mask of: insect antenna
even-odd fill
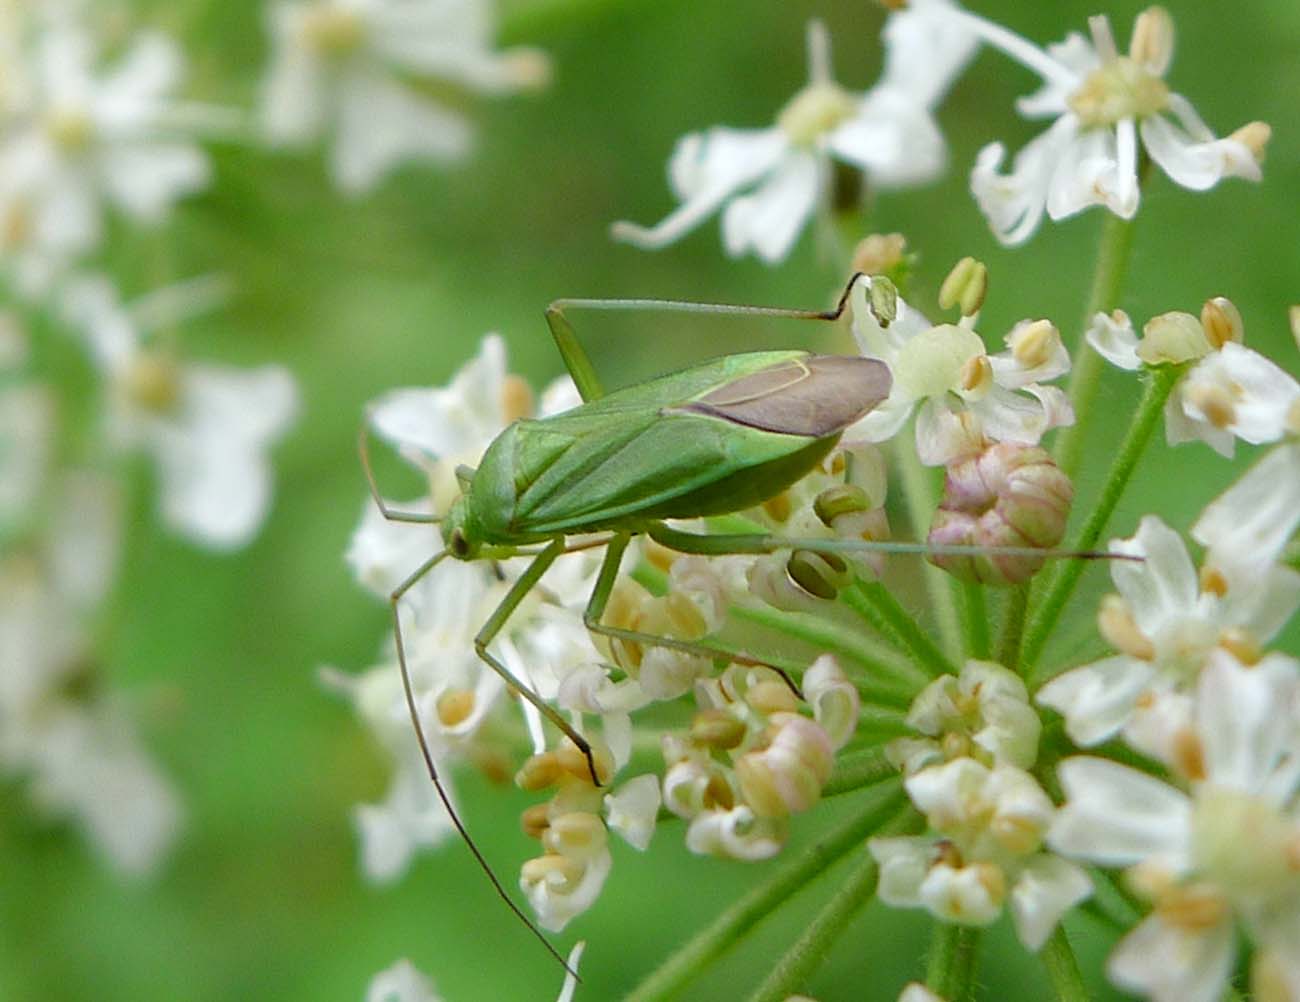
[[[450,555],[450,551],[443,550],[426,560],[391,593],[390,602],[398,660],[406,704],[426,769],[440,800],[457,831],[501,898],[515,915],[543,945],[550,955],[575,979],[580,980],[576,972],[539,929],[509,895],[457,813],[439,777],[437,769],[418,710],[406,657],[401,625],[399,604],[403,596],[442,561]]]
[[[369,431],[372,412],[367,410],[360,428],[358,438],[358,452],[370,494],[382,517],[389,521],[403,523],[428,524],[437,524],[440,520],[436,514],[396,510],[389,507],[380,493],[371,462],[369,444]]]

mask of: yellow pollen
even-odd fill
[[[1128,56],[1121,56],[1095,70],[1070,97],[1068,103],[1085,127],[1111,126],[1126,118],[1143,118],[1162,112],[1168,107],[1170,94],[1165,82]]]
[[[331,5],[317,6],[306,13],[301,26],[302,37],[307,44],[322,55],[334,57],[347,55],[356,50],[364,41],[365,33],[364,24],[356,12]]]
[[[559,875],[564,885],[571,886],[579,882],[584,869],[581,864],[564,856],[552,852],[542,856],[528,860],[521,866],[521,880],[526,883],[540,883],[555,875]]]
[[[521,816],[521,828],[528,837],[540,839],[549,826],[549,808],[547,804],[536,804],[525,809]]]
[[[808,85],[793,98],[778,115],[777,124],[795,145],[809,146],[852,116],[857,105],[848,91],[831,82],[819,82]]]
[[[1198,384],[1187,389],[1187,398],[1204,416],[1205,420],[1218,429],[1227,429],[1235,423],[1236,417],[1233,395],[1227,390],[1218,386]]]
[[[146,351],[136,357],[126,375],[125,389],[130,400],[143,409],[158,414],[172,413],[179,402],[182,390],[179,367],[171,355],[160,351]]]
[[[528,417],[533,413],[534,405],[533,393],[527,382],[519,376],[511,374],[506,376],[502,387],[501,400],[503,416],[507,425],[518,419]]]
[[[1189,781],[1203,780],[1207,776],[1203,745],[1199,737],[1193,730],[1181,729],[1174,734],[1171,743],[1171,757],[1174,768]]]
[[[714,708],[698,712],[691,723],[690,736],[693,742],[704,747],[728,750],[739,746],[744,739],[747,729],[745,723],[727,711],[719,708]]]
[[[993,376],[991,363],[986,355],[981,354],[973,356],[963,365],[959,378],[959,384],[963,392],[982,396],[992,386]]]
[[[1023,326],[1012,332],[1008,339],[1014,358],[1025,368],[1037,368],[1049,362],[1060,339],[1059,330],[1049,320],[1041,319]]]
[[[792,515],[792,503],[788,492],[784,491],[763,502],[762,506],[766,514],[774,520],[783,523]]]
[[[564,770],[555,753],[548,751],[533,756],[526,760],[515,776],[516,785],[524,790],[534,792],[545,789],[555,784],[562,777]]]
[[[1010,852],[1017,855],[1026,855],[1038,848],[1043,834],[1040,827],[1028,819],[1019,817],[997,818],[992,827],[992,832],[999,843]]]
[[[560,769],[571,777],[589,784],[592,784],[592,773],[587,757],[572,741],[566,738],[553,753]],[[612,774],[612,761],[608,753],[600,747],[592,747],[591,752],[595,765],[596,774],[603,786]]]
[[[1209,300],[1203,305],[1200,318],[1207,339],[1213,348],[1219,349],[1229,342],[1241,343],[1244,339],[1244,325],[1239,310],[1227,297],[1216,297]]]
[[[770,714],[780,712],[797,712],[799,702],[787,684],[777,680],[763,680],[750,687],[745,697],[750,706],[762,713]]]
[[[1149,710],[1155,705],[1156,699],[1154,693],[1150,690],[1144,690],[1135,698],[1135,707],[1140,710]]]
[[[1227,594],[1229,586],[1226,576],[1218,568],[1207,564],[1201,568],[1199,575],[1200,588],[1203,593],[1211,594],[1218,598],[1222,598]]]
[[[1154,644],[1139,628],[1126,602],[1119,595],[1111,593],[1103,598],[1098,615],[1098,628],[1104,639],[1116,650],[1143,661],[1153,661],[1156,655]]]
[[[1260,121],[1253,121],[1235,130],[1229,137],[1247,147],[1258,162],[1262,162],[1265,156],[1266,148],[1271,138],[1272,129],[1267,123]]]
[[[706,786],[702,800],[706,809],[717,809],[729,811],[736,805],[732,788],[720,774],[714,774],[710,778]]]
[[[1208,930],[1218,925],[1228,914],[1230,906],[1221,893],[1214,888],[1203,885],[1194,885],[1186,887],[1171,887],[1157,903],[1155,911],[1169,924],[1188,932],[1199,932]]]
[[[1005,899],[1006,891],[1006,879],[1001,867],[988,863],[980,863],[975,866],[978,881],[986,890],[993,901],[1000,902]]]
[[[474,709],[475,703],[475,693],[470,690],[448,690],[439,697],[436,706],[436,710],[439,721],[445,727],[456,727],[470,717]]]
[[[1219,646],[1229,652],[1244,666],[1254,666],[1262,660],[1263,650],[1257,639],[1247,630],[1241,627],[1231,627],[1224,630],[1220,635],[1218,639]]]
[[[983,304],[987,293],[988,273],[986,265],[971,257],[965,257],[954,266],[942,284],[939,294],[939,302],[942,309],[948,309],[958,305],[963,316],[972,316],[978,312]]]

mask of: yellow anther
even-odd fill
[[[971,257],[965,257],[956,264],[942,283],[939,295],[939,307],[946,310],[958,305],[963,316],[972,316],[978,312],[984,303],[987,292],[988,280],[988,270],[984,264]]]
[[[54,144],[65,153],[74,154],[84,152],[91,144],[94,138],[94,123],[83,109],[75,108],[64,108],[52,111],[47,117],[45,123],[46,132]]]
[[[702,711],[696,714],[691,723],[690,732],[691,741],[702,747],[723,750],[730,750],[740,745],[748,731],[744,722],[725,710],[716,708]]]
[[[475,693],[471,690],[448,690],[437,699],[436,712],[440,723],[445,727],[452,728],[464,722],[473,712],[475,705]]]
[[[790,496],[786,490],[762,502],[762,507],[766,514],[777,522],[784,523],[792,515],[793,508]]]
[[[1220,633],[1218,640],[1218,645],[1234,656],[1242,665],[1253,666],[1259,663],[1263,657],[1263,649],[1256,637],[1247,629],[1238,626],[1227,628]]]
[[[179,402],[182,390],[179,366],[170,354],[158,351],[142,352],[133,361],[126,375],[126,391],[130,399],[142,409],[155,413],[168,413],[174,410]]]
[[[591,768],[587,755],[578,748],[573,742],[566,738],[553,752],[562,771],[573,778],[589,783],[593,782]],[[596,775],[600,781],[600,785],[606,784],[613,773],[613,763],[608,751],[598,746],[591,746],[591,756],[595,763]]]
[[[987,393],[993,383],[993,372],[991,363],[985,354],[971,356],[963,365],[959,377],[959,386],[963,392],[973,396],[981,396]]]
[[[507,425],[516,420],[531,416],[534,409],[534,399],[532,389],[523,378],[512,373],[505,377],[501,393],[501,403],[503,416]]]
[[[978,882],[984,887],[992,901],[999,903],[1005,899],[1006,891],[1006,880],[1005,875],[1000,867],[990,863],[978,863],[974,865]]]
[[[1220,296],[1210,299],[1203,305],[1200,319],[1207,339],[1213,348],[1219,349],[1229,342],[1241,343],[1244,339],[1244,325],[1239,311],[1229,298]]]
[[[515,776],[516,785],[525,791],[536,792],[547,788],[558,782],[565,774],[565,770],[555,753],[548,751],[533,756],[526,760]]]
[[[766,679],[753,685],[746,691],[745,698],[750,706],[762,713],[770,714],[780,712],[795,712],[798,708],[798,701],[791,689],[783,681]]]
[[[1206,421],[1218,429],[1229,429],[1236,421],[1237,417],[1232,394],[1221,386],[1202,384],[1194,384],[1185,391],[1188,401],[1202,413]]]
[[[1153,6],[1143,11],[1136,20],[1130,42],[1129,57],[1149,73],[1162,77],[1171,63],[1174,50],[1175,33],[1173,19],[1163,7]]]
[[[579,862],[555,853],[549,853],[526,861],[521,868],[521,881],[526,884],[550,883],[557,874],[560,878],[563,886],[574,886],[581,880],[585,867]]]
[[[1253,121],[1234,131],[1228,138],[1241,143],[1248,149],[1257,161],[1262,162],[1265,156],[1267,146],[1271,138],[1272,129],[1267,123],[1260,121]]]
[[[1186,932],[1203,932],[1214,928],[1220,924],[1230,911],[1230,905],[1222,894],[1215,888],[1206,885],[1172,886],[1157,901],[1155,910],[1166,923]]]
[[[540,839],[550,825],[548,804],[536,804],[525,809],[521,816],[521,828],[528,837]]]
[[[1121,653],[1145,661],[1154,660],[1156,653],[1154,645],[1137,624],[1128,605],[1118,594],[1108,594],[1102,600],[1098,615],[1099,631],[1108,644]]]
[[[832,82],[824,81],[810,84],[792,98],[778,116],[777,125],[795,145],[809,146],[851,117],[856,109],[856,102],[848,91]]]
[[[898,233],[889,234],[872,234],[860,241],[853,252],[851,267],[853,271],[869,275],[889,274],[902,263],[906,254],[906,241],[903,235]]]
[[[1171,741],[1171,762],[1175,769],[1185,778],[1190,781],[1199,781],[1206,777],[1205,749],[1199,737],[1193,730],[1182,729],[1175,732]]]
[[[1016,361],[1026,368],[1037,368],[1046,364],[1051,360],[1061,342],[1059,330],[1049,320],[1042,319],[1020,325],[1008,335],[1007,342]]]
[[[1222,599],[1227,593],[1229,586],[1228,580],[1222,571],[1213,565],[1207,564],[1201,568],[1199,575],[1200,588],[1202,592]]]

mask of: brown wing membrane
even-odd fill
[[[675,410],[705,414],[764,431],[818,438],[835,434],[860,419],[888,397],[893,380],[887,365],[879,360],[851,356],[811,355],[779,363],[736,379]]]

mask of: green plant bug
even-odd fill
[[[768,533],[708,535],[675,530],[664,520],[734,513],[769,500],[808,473],[837,445],[844,431],[888,397],[893,377],[883,360],[791,350],[754,352],[725,356],[607,394],[566,318],[565,309],[653,310],[832,321],[844,315],[859,274],[852,276],[833,310],[818,311],[651,300],[558,300],[546,310],[547,324],[584,403],[562,414],[513,422],[490,444],[476,469],[458,469],[461,494],[444,517],[389,509],[379,491],[368,456],[367,420],[359,442],[363,467],[374,502],[387,520],[439,524],[445,548],[428,559],[391,593],[390,602],[407,705],[430,778],[457,829],[502,898],[563,965],[565,961],[506,892],[454,810],[438,776],[416,706],[402,640],[399,606],[402,597],[444,558],[497,560],[524,555],[533,559],[474,638],[477,655],[582,751],[596,786],[603,784],[590,744],[565,718],[510,672],[487,648],[554,561],[567,552],[604,546],[605,554],[583,618],[588,630],[606,637],[745,662],[747,658],[701,644],[614,627],[601,622],[625,552],[634,535],[644,534],[673,551],[705,555],[766,553],[789,548],[816,552],[955,553],[987,552],[974,547],[937,547],[919,543],[787,538]],[[891,318],[892,285],[875,278],[870,302],[884,324]],[[1050,551],[1008,548],[1006,552],[1061,555]],[[600,534],[571,545],[568,538]]]

